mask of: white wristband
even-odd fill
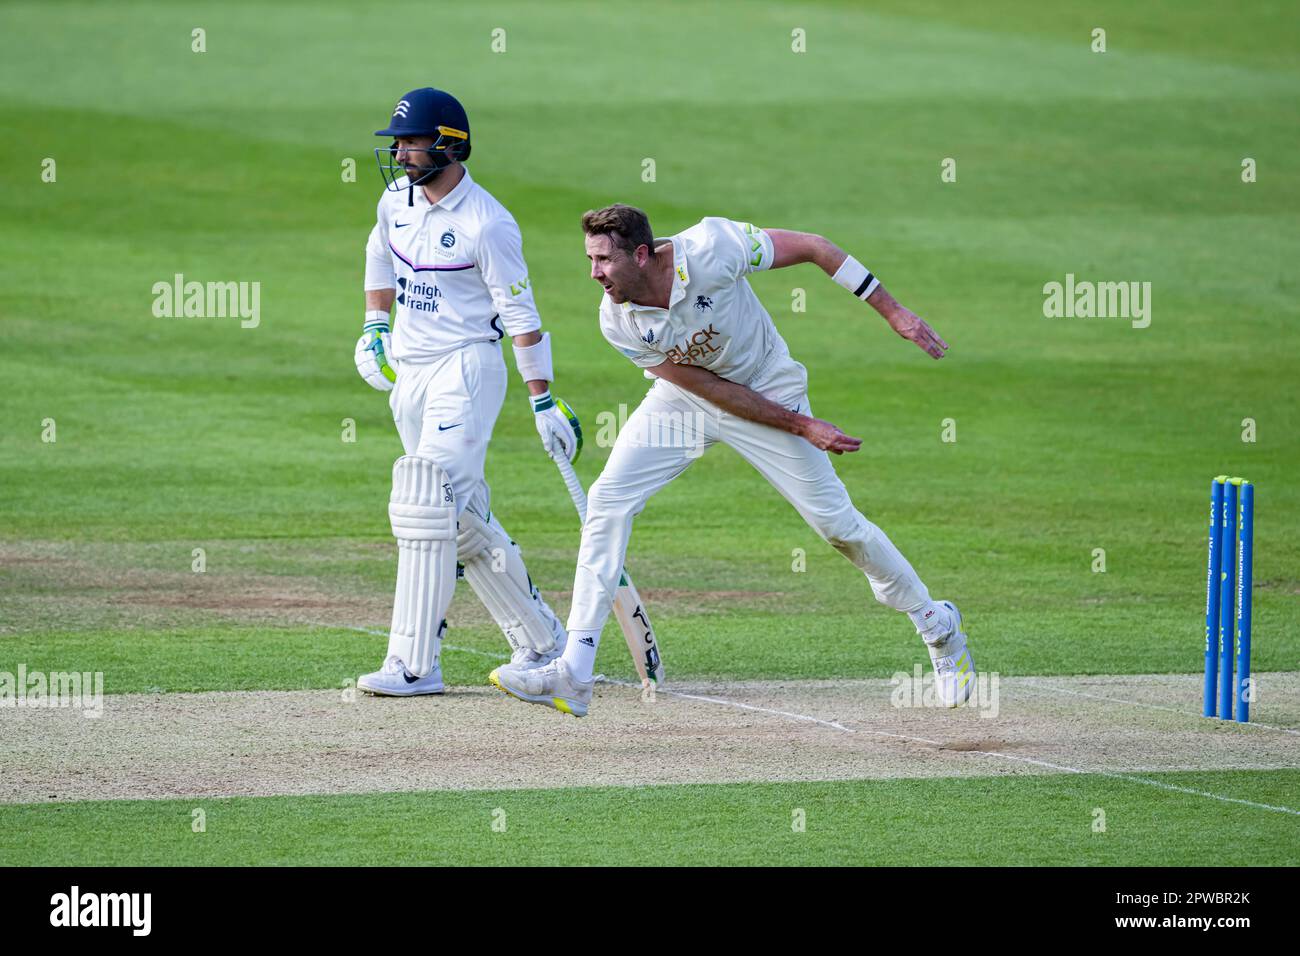
[[[366,310],[363,326],[363,332],[370,331],[382,331],[387,332],[389,329],[390,313],[380,310]]]
[[[850,255],[843,262],[832,278],[838,284],[847,289],[857,297],[865,301],[879,284],[879,280],[863,265]]]
[[[538,380],[553,381],[553,366],[548,332],[543,332],[540,341],[529,346],[513,346],[517,369],[524,381]]]

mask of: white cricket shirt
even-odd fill
[[[365,290],[396,289],[391,354],[400,362],[424,363],[476,341],[495,341],[541,328],[523,254],[520,230],[511,214],[489,193],[474,182],[467,168],[460,182],[437,203],[430,203],[421,187],[413,190],[413,205],[408,205],[408,189],[383,193],[377,207],[377,222],[367,242]]]
[[[674,275],[668,310],[628,302],[616,304],[605,293],[600,306],[600,327],[607,341],[641,368],[649,369],[667,360],[679,364],[697,365],[786,405],[799,400],[807,389],[807,370],[792,358],[773,321],[749,285],[745,275],[772,267],[774,252],[770,236],[751,224],[710,216],[694,226],[670,238],[674,256]]]

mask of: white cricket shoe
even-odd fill
[[[594,679],[583,682],[574,680],[562,658],[557,658],[540,666],[522,667],[513,664],[505,665],[492,671],[489,677],[491,683],[506,693],[526,702],[548,706],[579,718],[587,714],[594,686]]]
[[[377,696],[413,696],[439,694],[444,693],[444,685],[441,672],[440,662],[435,663],[432,671],[426,677],[417,677],[409,672],[400,658],[395,655],[390,655],[380,670],[360,677],[357,682],[358,689]]]
[[[940,703],[949,708],[958,707],[969,699],[976,686],[976,670],[967,643],[967,636],[961,629],[961,615],[955,605],[948,601],[941,601],[941,605],[949,609],[951,613],[950,625],[945,636],[933,641],[925,641],[934,668],[936,693]]]
[[[530,648],[521,646],[513,650],[510,660],[510,666],[525,669],[543,666],[562,656],[567,642],[567,633],[556,617],[552,614],[552,627],[555,644],[552,649],[544,654],[540,654]]]
[[[509,666],[524,669],[534,668],[544,666],[562,655],[564,647],[557,647],[544,654],[539,654],[530,648],[520,647],[513,651],[510,659]]]

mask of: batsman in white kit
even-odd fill
[[[655,239],[644,211],[620,204],[587,213],[582,220],[592,277],[605,288],[599,311],[600,328],[607,341],[656,381],[620,433],[600,477],[591,487],[576,572],[564,654],[541,666],[505,665],[491,672],[492,683],[516,698],[584,717],[592,697],[594,656],[619,577],[633,522],[651,497],[717,441],[731,446],[778,490],[814,530],[865,574],[876,600],[910,617],[933,660],[937,698],[951,708],[968,700],[975,685],[975,670],[957,607],[950,601],[935,602],[913,568],[883,532],[856,509],[826,454],[856,451],[862,442],[811,416],[805,367],[795,360],[745,277],[752,272],[813,262],[856,297],[875,307],[897,333],[939,360],[948,346],[927,323],[895,301],[866,267],[820,235],[772,229],[712,216],[670,239]]]
[[[538,666],[553,659],[565,647],[565,629],[530,580],[518,548],[494,515],[484,473],[486,452],[507,388],[500,340],[510,335],[519,374],[527,384],[544,450],[574,459],[582,443],[577,418],[548,389],[553,376],[549,334],[542,333],[516,221],[496,199],[474,182],[463,164],[470,156],[469,123],[461,103],[444,91],[423,87],[401,98],[387,127],[375,134],[392,138],[392,146],[375,150],[386,186],[367,245],[365,277],[366,317],[355,352],[357,369],[368,384],[390,393],[390,405],[405,453],[394,462],[389,514],[398,549],[397,581],[387,656],[380,670],[360,677],[356,686],[375,695],[410,696],[442,693],[441,640],[460,562],[465,578],[506,636],[516,667]]]

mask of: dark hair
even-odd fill
[[[589,210],[582,216],[582,227],[586,235],[608,235],[616,246],[631,256],[639,246],[645,245],[653,252],[654,238],[646,213],[637,207],[623,204],[614,204],[598,210]]]

